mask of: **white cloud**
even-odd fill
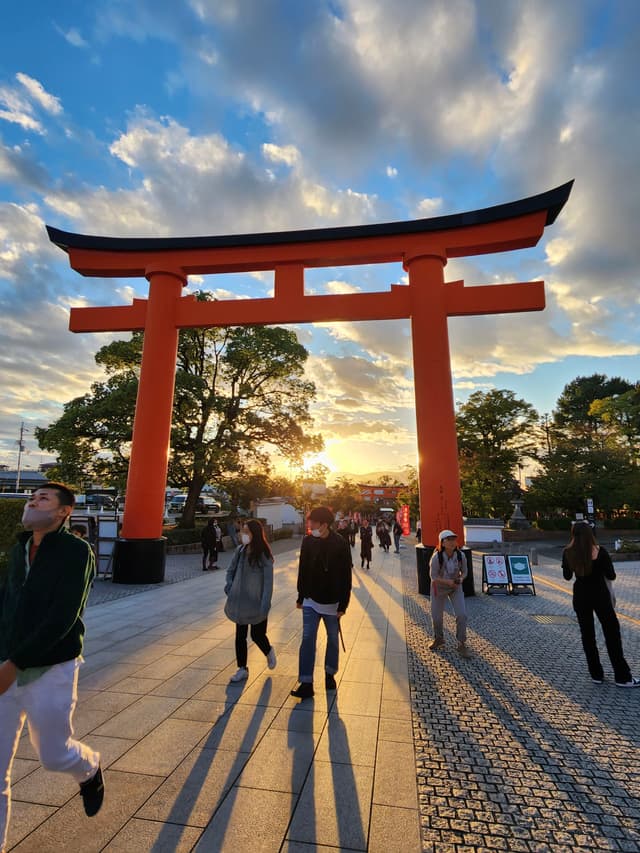
[[[300,151],[293,145],[280,146],[269,143],[263,143],[262,150],[265,158],[276,163],[283,163],[289,166],[293,166],[300,160]]]
[[[56,25],[56,29],[59,33],[68,43],[74,47],[84,49],[88,48],[89,44],[83,37],[78,29],[74,27],[69,28],[68,30],[64,30]]]
[[[427,218],[436,215],[442,206],[442,198],[425,198],[419,201],[417,205],[417,216],[421,218]]]
[[[21,85],[27,90],[31,99],[51,115],[60,115],[63,110],[60,100],[46,91],[40,82],[26,74],[18,72],[15,77]]]
[[[110,149],[113,156],[132,169],[133,189],[109,190],[105,187],[57,187],[47,193],[45,200],[51,209],[76,222],[79,230],[117,235],[248,233],[336,224],[358,224],[376,218],[376,197],[350,189],[335,189],[310,179],[303,164],[280,180],[268,179],[260,165],[232,146],[220,134],[196,135],[173,119],[158,120],[140,112],[132,118],[126,131],[113,142]]]

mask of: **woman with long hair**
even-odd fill
[[[266,656],[269,669],[274,669],[276,665],[276,654],[266,635],[268,613],[270,609],[273,586],[273,568],[274,560],[261,523],[255,519],[249,519],[243,525],[241,531],[242,544],[236,549],[226,575],[225,593],[227,597],[224,610],[228,618],[236,624],[235,646],[238,670],[231,678],[232,683],[248,679],[247,656],[247,634],[250,626],[252,640]]]
[[[615,686],[627,688],[640,687],[640,679],[632,677],[630,669],[623,653],[619,621],[616,615],[608,582],[615,580],[616,575],[611,558],[606,549],[598,544],[588,522],[579,521],[573,525],[571,541],[564,549],[562,560],[563,577],[568,580],[575,576],[573,591],[573,607],[577,617],[588,668],[593,682],[599,684],[605,679],[596,640],[594,612],[601,624],[609,657],[614,671]]]

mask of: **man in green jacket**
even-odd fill
[[[74,494],[63,484],[47,483],[32,495],[25,506],[22,522],[25,529],[10,552],[8,572],[0,586],[0,819],[0,850],[5,850],[10,811],[11,767],[25,719],[28,725],[30,740],[44,768],[69,773],[79,784],[86,815],[93,816],[101,808],[104,792],[99,754],[73,738],[72,718],[77,699],[77,682],[85,628],[81,618],[95,572],[94,556],[87,542],[69,533],[66,526],[75,502]]]

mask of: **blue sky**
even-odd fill
[[[109,335],[72,335],[67,329],[70,306],[124,304],[146,293],[145,282],[83,279],[69,269],[66,257],[47,241],[44,223],[72,231],[120,236],[218,234],[355,224],[438,215],[493,205],[541,192],[575,178],[576,184],[566,209],[535,250],[450,261],[445,276],[472,284],[545,279],[547,309],[536,314],[450,320],[454,394],[462,402],[476,389],[510,388],[543,413],[550,412],[567,381],[596,372],[639,381],[638,289],[640,198],[637,187],[639,139],[638,52],[640,5],[634,0],[339,0],[302,3],[292,0],[107,0],[56,4],[34,1],[4,7],[0,47],[0,462],[15,466],[19,427],[50,424],[68,399],[86,392],[99,375],[92,356]],[[326,440],[325,463],[355,473],[415,464],[415,426],[408,322],[298,327],[299,338],[311,352],[307,372],[319,385],[315,424]],[[307,275],[307,288],[316,292],[380,291],[404,277],[401,267],[388,266],[318,270]],[[232,276],[189,280],[191,289],[206,287],[227,298],[269,294],[269,277]],[[26,464],[34,467],[44,458],[28,434]]]

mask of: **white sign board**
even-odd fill
[[[492,585],[508,584],[509,581],[508,576],[505,555],[484,555],[483,559],[485,572],[485,579],[487,584]]]

